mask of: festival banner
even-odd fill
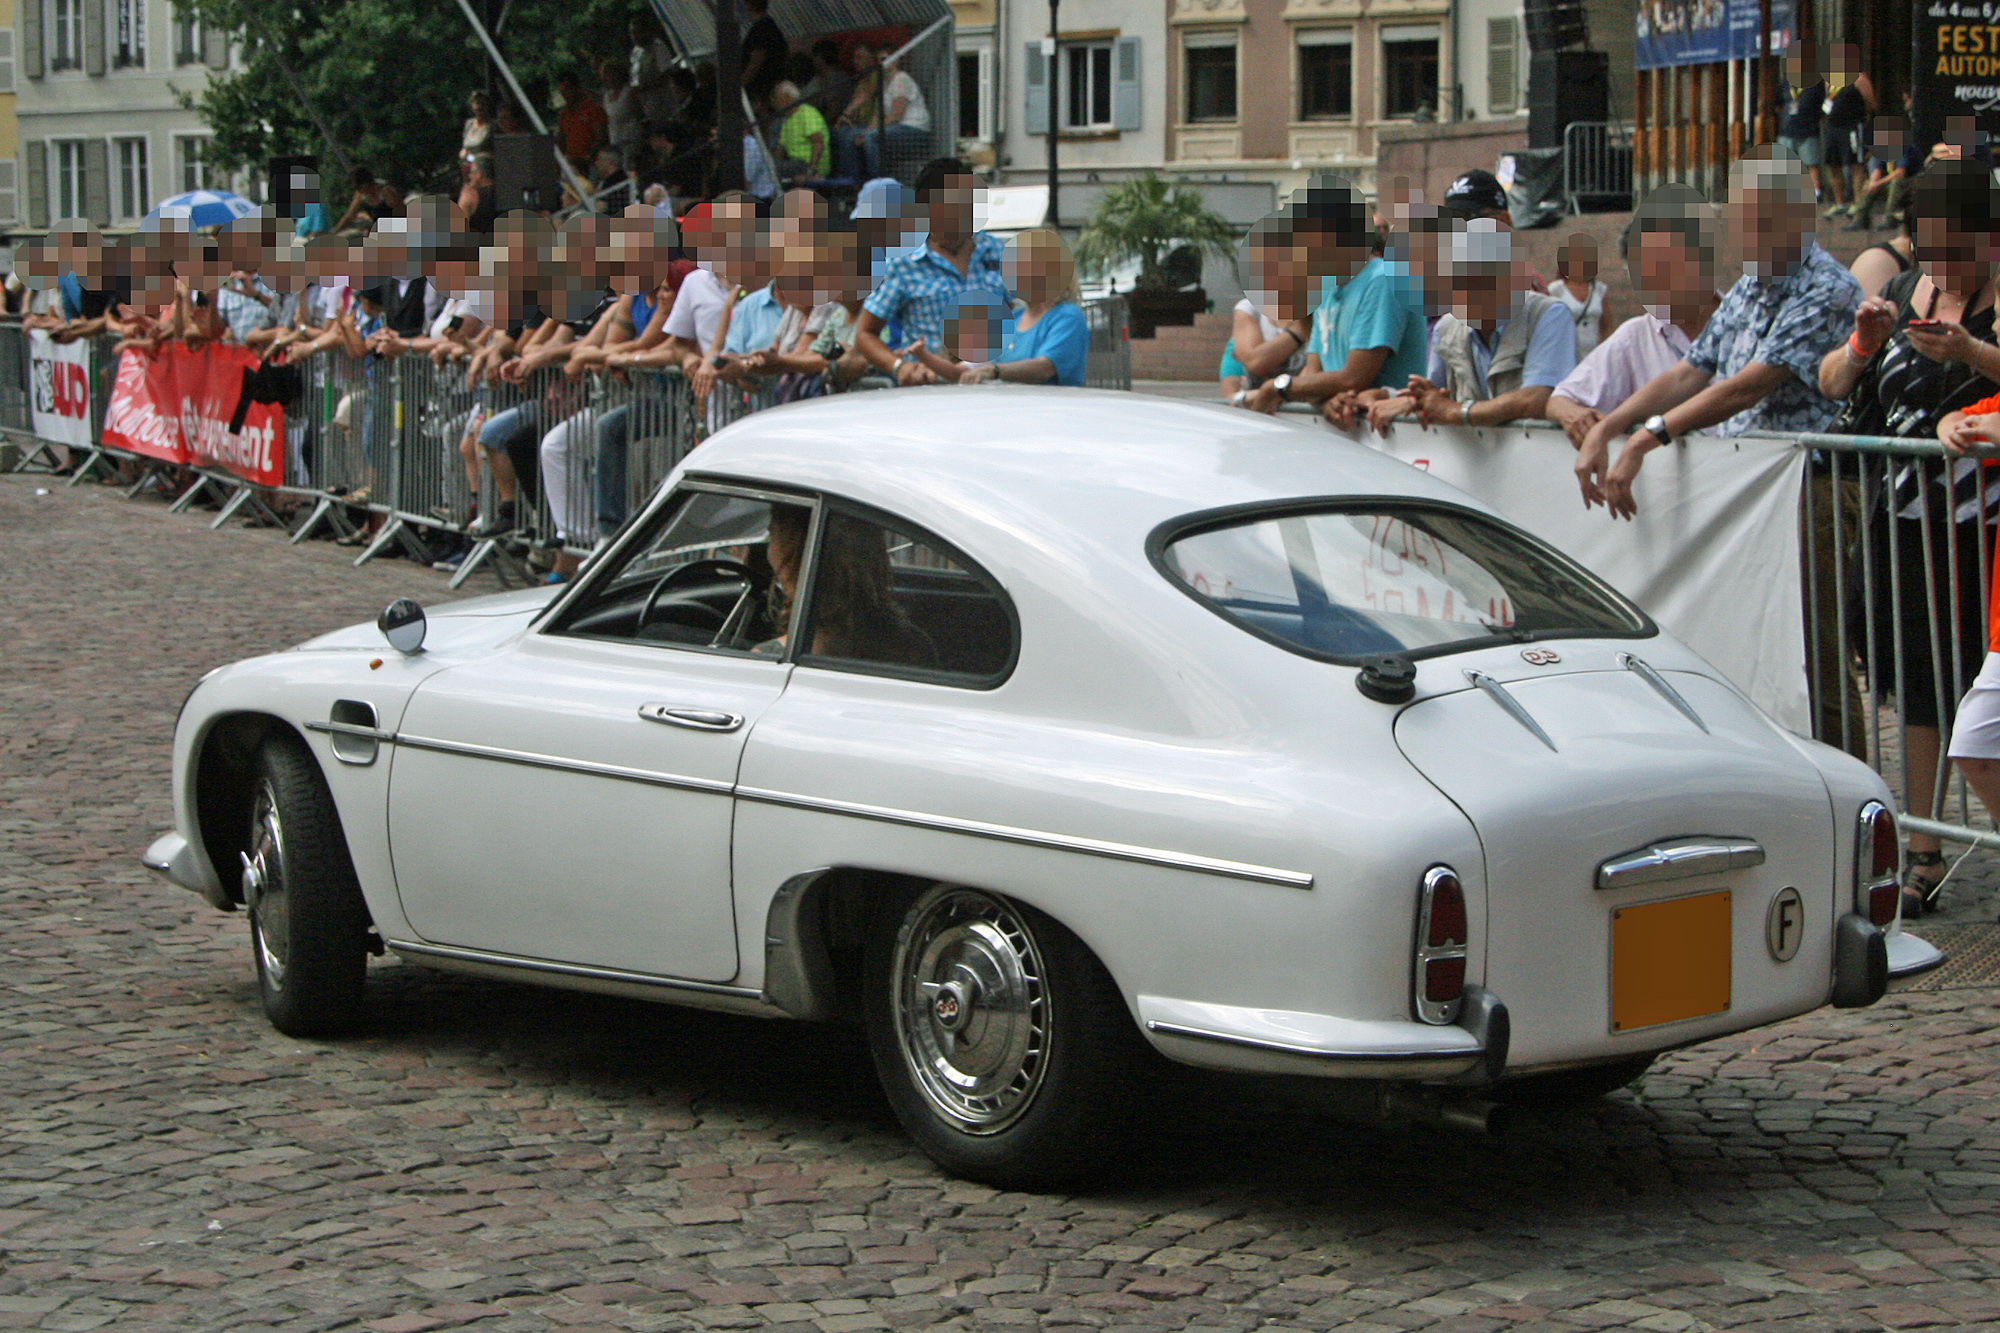
[[[45,329],[31,330],[30,356],[31,420],[35,435],[41,439],[87,450],[91,444],[90,399],[90,347],[87,339],[57,344]]]
[[[1912,90],[1918,145],[1927,146],[1943,140],[1949,119],[1967,116],[1990,135],[2000,134],[2000,0],[1931,0],[1916,6],[1913,18]]]
[[[1635,67],[1641,69],[1708,64],[1756,57],[1761,21],[1760,0],[1638,0]],[[1771,0],[1771,54],[1782,55],[1794,36],[1794,0]]]
[[[245,373],[258,367],[258,356],[241,346],[210,344],[195,352],[172,340],[151,354],[131,351],[122,356],[103,432],[107,444],[168,462],[219,469],[263,487],[284,484],[283,448],[285,436],[282,408],[270,403],[250,403],[239,431],[229,430],[242,392]]]

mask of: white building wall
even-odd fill
[[[1167,41],[1165,0],[1064,0],[1059,10],[1063,32],[1113,35],[1138,39],[1139,111],[1137,127],[1085,134],[1063,134],[1058,141],[1059,164],[1066,182],[1075,171],[1108,170],[1122,176],[1143,168],[1158,168],[1165,160],[1167,115]],[[996,147],[998,172],[1004,181],[1028,184],[1046,177],[1046,124],[1027,124],[1028,43],[1040,43],[1047,34],[1048,6],[1004,0],[996,35],[1001,70],[1000,97],[1005,109]],[[1072,210],[1066,203],[1062,209],[1067,222]]]
[[[1459,0],[1456,19],[1461,46],[1459,66],[1467,118],[1479,120],[1504,119],[1527,115],[1528,65],[1529,57],[1522,0]],[[1512,106],[1496,105],[1492,96],[1494,68],[1489,40],[1494,20],[1511,23],[1514,55],[1511,76],[1504,66],[1499,70],[1502,86],[1513,86]]]

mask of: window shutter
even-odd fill
[[[1518,21],[1513,17],[1488,19],[1488,113],[1493,116],[1512,114],[1518,110]]]
[[[93,223],[100,227],[109,226],[111,218],[107,143],[101,137],[84,140],[84,172],[83,193],[84,215]]]
[[[15,34],[12,28],[0,28],[0,93],[10,93],[15,91]]]
[[[18,0],[18,25],[21,37],[22,72],[27,78],[41,78],[44,74],[43,31],[43,0]]]
[[[102,76],[106,69],[105,0],[84,0],[82,5],[84,73],[93,76]]]
[[[49,225],[47,193],[47,146],[45,141],[31,140],[22,144],[23,160],[25,164],[28,205],[28,224],[35,229],[46,229]]]
[[[1049,112],[1048,63],[1039,40],[1025,43],[1024,54],[1024,121],[1023,132],[1029,135],[1047,135]]]
[[[19,215],[17,181],[17,162],[13,159],[0,159],[0,219],[17,220]]]
[[[993,98],[993,70],[996,48],[980,48],[978,55],[978,60],[980,124],[976,127],[978,137],[990,141],[995,137],[997,114]]]
[[[228,34],[217,28],[210,28],[205,24],[202,35],[204,46],[204,61],[211,69],[222,70],[229,68]]]
[[[1141,126],[1140,37],[1132,36],[1117,38],[1114,55],[1113,124],[1118,130],[1136,130]]]

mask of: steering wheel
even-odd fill
[[[755,593],[766,579],[742,562],[724,559],[704,559],[674,568],[662,576],[648,592],[633,631],[635,636],[643,631],[662,597],[680,588],[700,583],[727,580],[739,580],[745,583],[745,593]],[[719,616],[708,606],[697,603],[698,609],[707,617],[714,617],[714,624],[701,627],[719,630],[726,622],[727,616]]]

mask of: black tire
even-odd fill
[[[868,1037],[880,1080],[896,1114],[921,1149],[948,1172],[1006,1190],[1057,1190],[1082,1184],[1116,1165],[1131,1125],[1135,1094],[1150,1053],[1122,997],[1102,965],[1073,934],[1043,913],[994,894],[943,884],[920,893],[891,895],[878,904],[866,941],[862,1000]],[[993,1076],[993,1096],[954,1096],[926,1073],[919,1051],[972,1068],[1025,1033],[1027,1056],[1012,1079],[1008,1061],[996,1060]],[[1033,978],[1025,1018],[1013,1011],[1005,984],[983,993],[976,978],[968,994],[963,978],[995,965],[995,936],[1008,940]],[[945,1023],[959,1022],[968,1042],[962,1053]]]
[[[290,732],[275,732],[261,745],[254,764],[249,828],[241,863],[245,901],[249,907],[253,952],[265,1015],[277,1030],[295,1037],[328,1037],[351,1029],[361,1013],[371,921],[352,866],[337,812],[320,768],[303,742]]]
[[[1530,1107],[1555,1108],[1578,1106],[1597,1100],[1636,1081],[1648,1071],[1656,1056],[1644,1055],[1606,1064],[1522,1077],[1502,1082],[1490,1090],[1492,1099],[1499,1102]]]

